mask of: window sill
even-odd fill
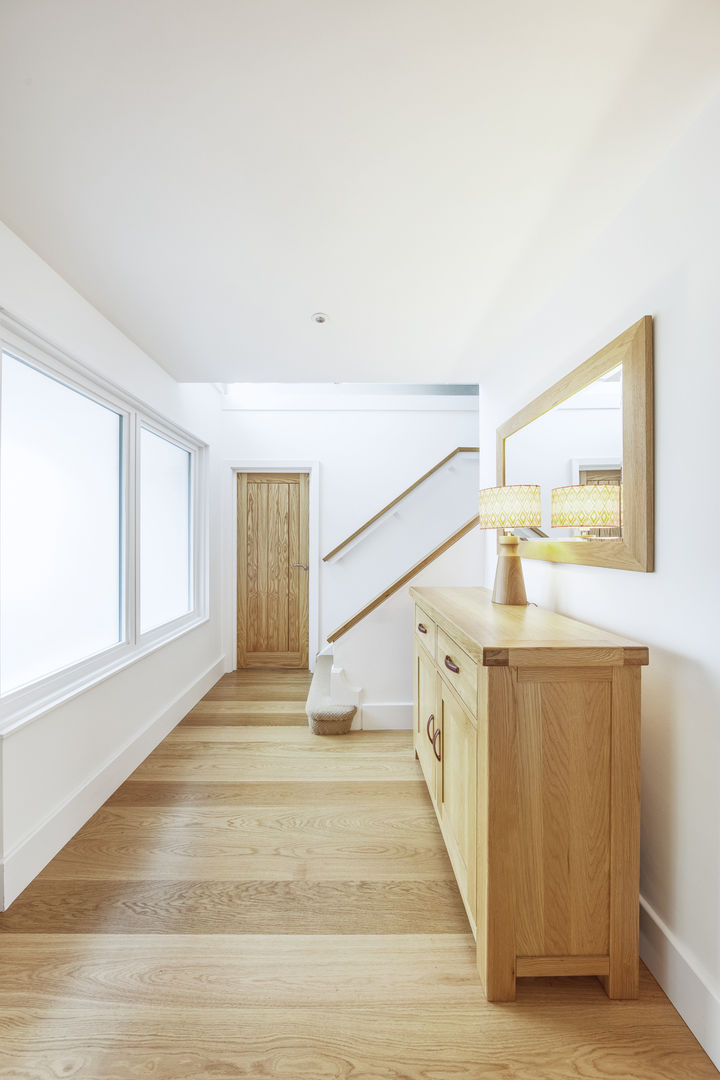
[[[162,627],[150,631],[135,645],[124,643],[113,647],[68,669],[25,687],[9,692],[0,703],[0,740],[26,725],[96,686],[209,621],[208,614],[192,613]]]

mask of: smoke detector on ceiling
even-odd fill
[[[329,318],[327,314],[321,312],[317,312],[312,315],[312,320],[319,324],[325,323]]]

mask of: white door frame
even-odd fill
[[[227,673],[237,668],[237,475],[241,473],[286,473],[293,472],[309,474],[309,504],[308,509],[309,545],[308,596],[308,662],[310,671],[314,671],[316,655],[319,650],[319,588],[320,566],[319,523],[319,461],[305,461],[251,460],[251,461],[226,461],[224,489],[225,522],[224,529],[225,571],[223,578],[229,587],[225,591],[223,607],[223,642]]]

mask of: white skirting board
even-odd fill
[[[162,712],[100,769],[98,773],[72,794],[30,834],[4,856],[0,863],[0,883],[2,890],[2,910],[6,910],[12,902],[87,821],[219,679],[224,672],[225,660],[223,655]]]
[[[412,730],[413,720],[413,703],[391,702],[389,703],[363,703],[360,710],[361,718],[359,726],[364,730]]]
[[[710,979],[688,956],[682,945],[647,901],[641,897],[640,926],[640,953],[642,959],[674,1006],[716,1066],[720,1069],[720,993],[713,989]]]

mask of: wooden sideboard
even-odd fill
[[[517,976],[598,975],[611,999],[638,996],[640,768],[640,674],[649,657],[645,646],[540,608],[493,605],[489,590],[478,588],[412,588],[415,610],[414,742],[477,945],[477,964],[489,1001],[514,1000]]]

